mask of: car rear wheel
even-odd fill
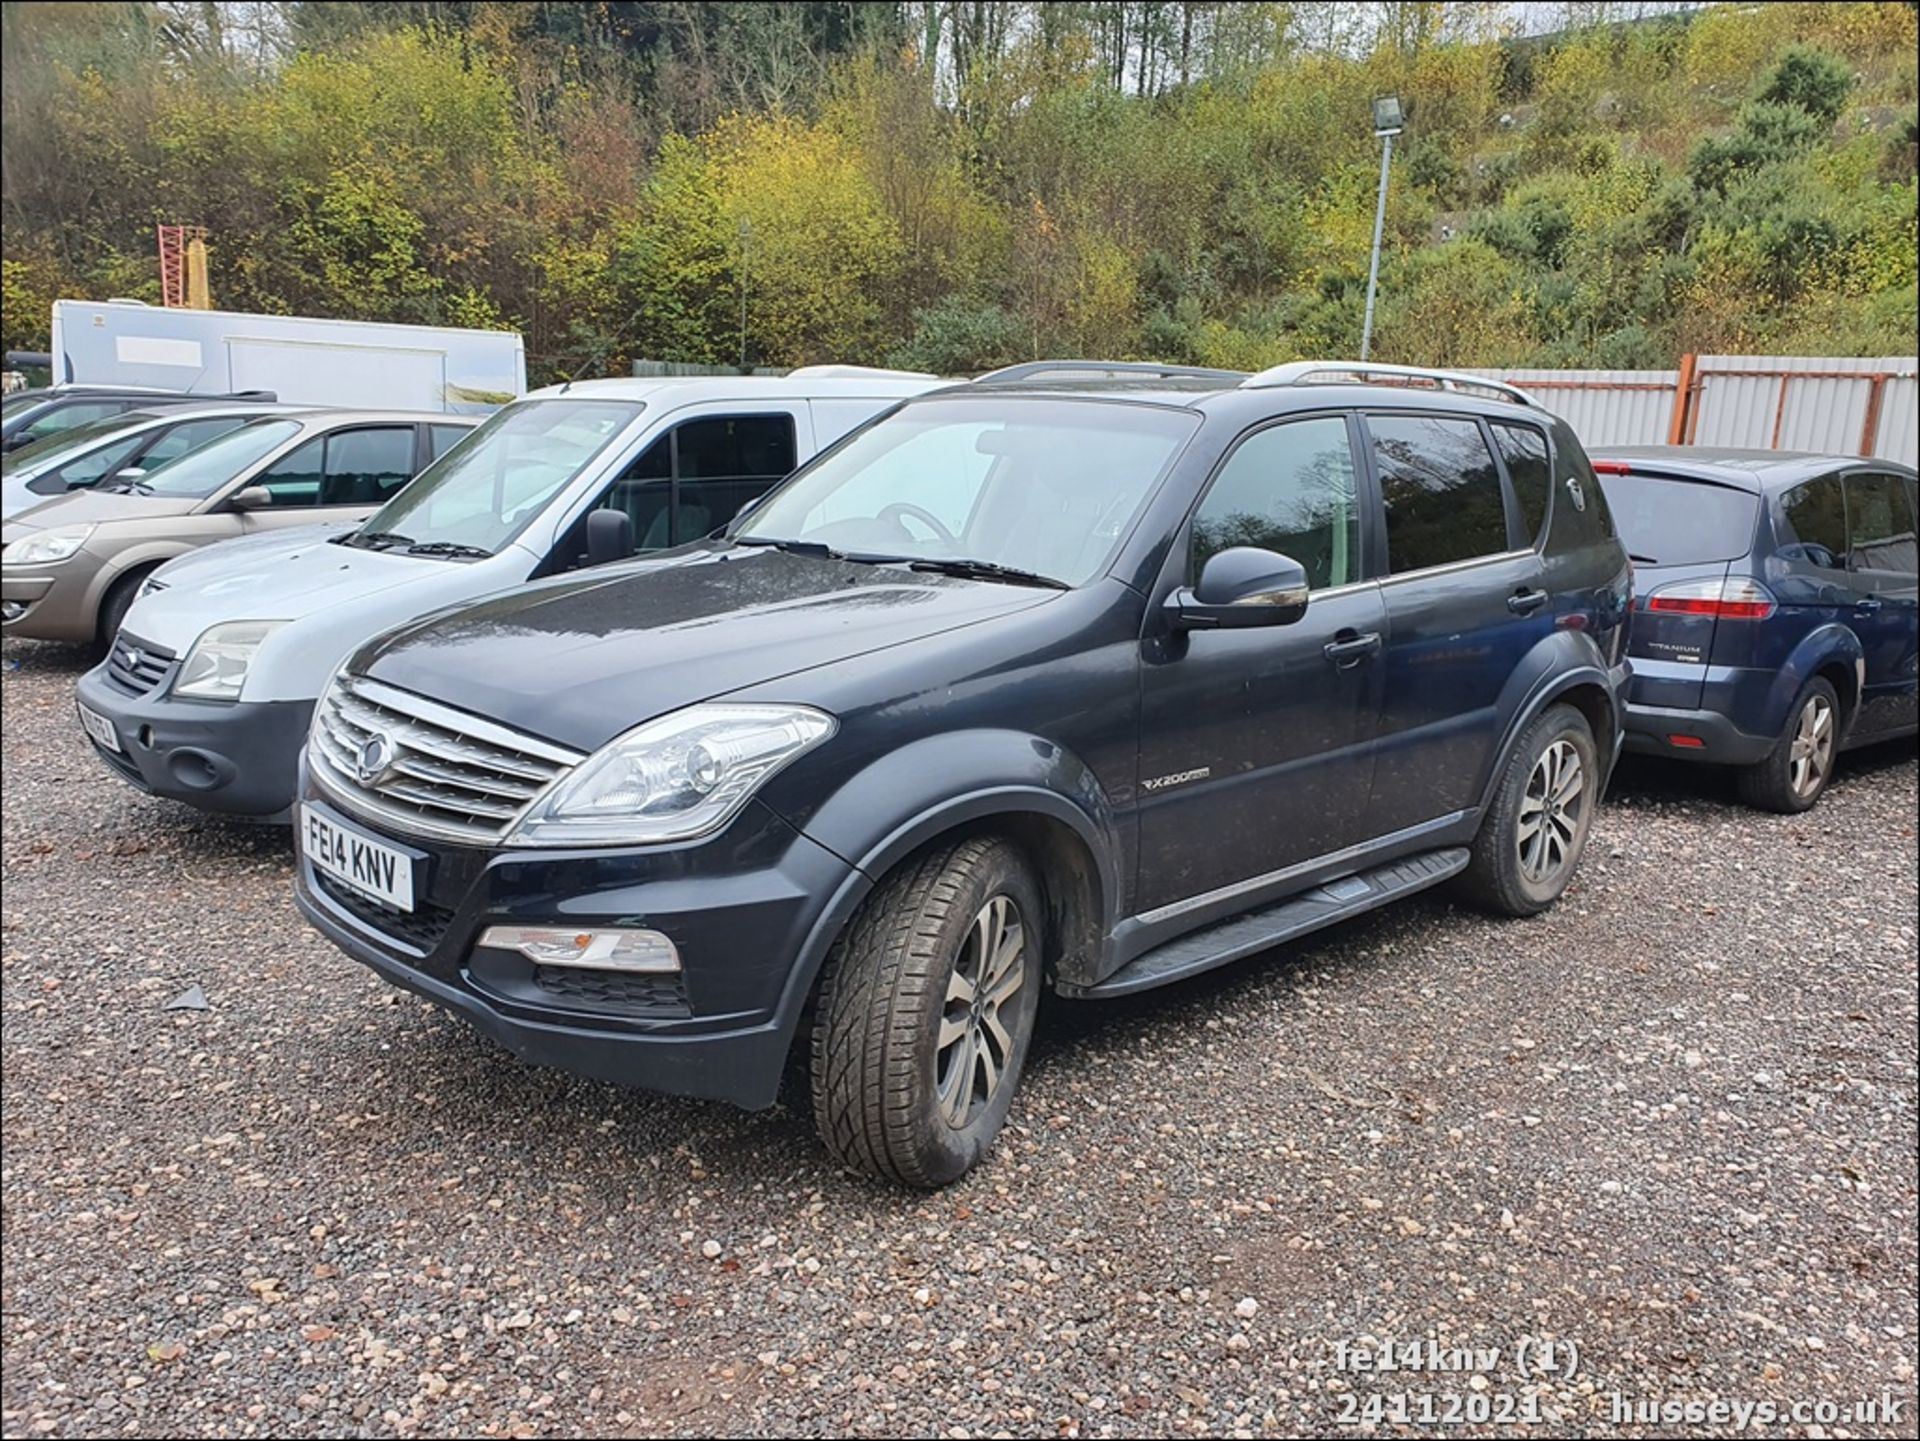
[[[1843,719],[1836,690],[1825,678],[1813,677],[1795,700],[1784,733],[1766,759],[1738,772],[1740,795],[1750,806],[1785,814],[1805,812],[1817,802],[1831,780],[1838,752]]]
[[[1042,982],[1042,905],[1037,884],[1017,849],[990,837],[939,848],[903,865],[870,897],[828,960],[812,1038],[811,1087],[815,1122],[828,1148],[845,1165],[909,1186],[935,1188],[960,1178],[984,1156],[1004,1123],[1022,1072]]]
[[[1468,867],[1460,876],[1456,888],[1467,899],[1485,909],[1510,916],[1531,916],[1551,906],[1566,889],[1582,854],[1599,798],[1601,776],[1591,727],[1579,709],[1565,704],[1550,706],[1526,728],[1513,749],[1475,841]]]

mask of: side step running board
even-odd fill
[[[1360,914],[1440,882],[1464,869],[1470,858],[1466,848],[1449,848],[1424,853],[1330,882],[1273,905],[1177,938],[1136,958],[1107,979],[1091,987],[1060,986],[1060,995],[1082,999],[1101,999],[1131,994],[1188,978]]]

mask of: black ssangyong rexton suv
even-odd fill
[[[1245,377],[1053,363],[912,399],[816,459],[713,538],[639,562],[526,587],[394,630],[348,658],[315,712],[299,825],[298,901],[313,925],[383,976],[462,1014],[527,1058],[624,1084],[769,1106],[797,1041],[808,1056],[818,1128],[842,1161],[915,1186],[950,1182],[980,1159],[1009,1113],[1043,987],[1071,998],[1105,998],[1175,981],[1444,880],[1493,911],[1524,916],[1550,905],[1570,881],[1619,743],[1630,570],[1580,444],[1518,392],[1464,376],[1302,364]]]

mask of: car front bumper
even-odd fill
[[[304,828],[296,822],[296,902],[304,917],[338,947],[385,978],[463,1016],[523,1059],[626,1086],[762,1109],[774,1103],[815,972],[842,920],[866,889],[865,876],[754,802],[720,835],[686,846],[580,851],[482,849],[402,835],[329,802],[307,782],[303,805],[413,856],[415,909],[405,915],[359,894],[316,869],[305,852]],[[518,952],[480,946],[481,934],[491,924],[643,926],[666,934],[676,946],[682,967],[677,977],[539,966]]]
[[[150,693],[134,695],[108,678],[105,664],[83,674],[76,689],[79,703],[112,723],[123,748],[117,753],[92,740],[95,752],[114,772],[143,791],[213,812],[269,821],[285,820],[296,794],[299,754],[310,724],[313,700],[223,703],[180,700],[166,694],[172,671]]]
[[[100,562],[83,550],[68,560],[46,567],[16,567],[0,570],[0,629],[10,636],[42,640],[86,643],[95,640],[98,620],[91,597]]]

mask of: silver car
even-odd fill
[[[364,519],[479,422],[478,417],[357,410],[311,410],[255,417],[169,463],[137,475],[124,473],[92,487],[49,500],[0,529],[0,623],[6,634],[46,640],[110,643],[142,582],[162,562],[217,541],[323,522],[352,523]]]

